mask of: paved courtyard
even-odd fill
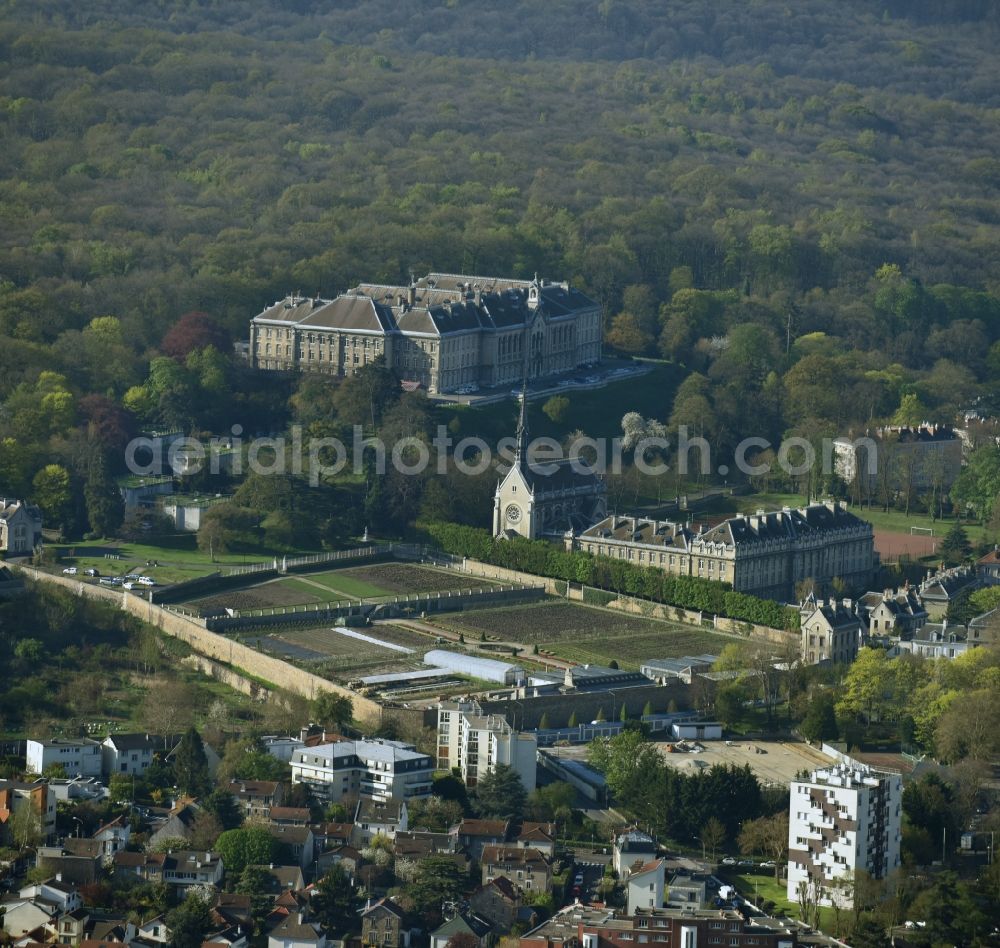
[[[699,753],[670,753],[666,751],[667,741],[658,741],[656,745],[666,762],[672,766],[687,771],[710,767],[719,764],[749,765],[763,783],[789,786],[797,773],[803,770],[811,770],[831,764],[833,760],[805,743],[755,740],[745,740],[703,742],[706,751]]]

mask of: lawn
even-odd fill
[[[288,577],[279,582],[290,589],[294,588],[322,599],[353,598],[351,599],[378,597],[388,594],[390,590],[349,575],[344,571],[331,571],[331,572]]]
[[[528,420],[531,436],[563,438],[569,431],[580,429],[593,438],[613,438],[622,436],[621,419],[626,413],[634,411],[644,416],[666,420],[675,390],[683,374],[676,366],[666,363],[652,363],[652,372],[637,379],[625,379],[594,390],[567,388],[559,393],[569,398],[570,406],[564,418],[556,425],[543,413],[542,408],[550,396],[529,401]],[[512,436],[516,428],[519,406],[513,398],[501,402],[479,407],[448,405],[437,409],[438,420],[446,425],[457,416],[461,437],[479,436],[492,446],[501,438]]]
[[[799,918],[800,912],[797,902],[788,900],[785,883],[775,881],[773,870],[760,870],[752,869],[733,871],[726,867],[721,867],[717,875],[725,881],[735,886],[744,897],[753,900],[758,907],[765,901],[773,901],[776,907],[773,912],[778,913],[784,912],[788,917]],[[832,907],[821,907],[820,912],[822,930],[827,933],[835,932],[836,925],[836,914]]]
[[[622,668],[637,669],[643,660],[709,652],[718,653],[731,638],[681,624],[654,620],[562,601],[551,602],[498,609],[477,610],[437,619],[438,624],[470,636],[485,634],[490,638],[543,645],[547,651],[580,663],[606,664],[614,658]]]
[[[77,566],[81,572],[87,568],[95,568],[103,575],[123,575],[136,570],[151,576],[161,584],[173,583],[202,576],[236,566],[265,561],[273,558],[273,553],[262,550],[242,553],[217,554],[214,563],[209,555],[197,549],[195,534],[179,534],[161,537],[158,544],[107,540],[60,545],[56,547],[59,563],[49,569],[58,573],[65,565]],[[109,553],[118,555],[119,559],[107,559]],[[161,565],[155,567],[146,566],[153,561]]]

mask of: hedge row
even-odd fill
[[[518,537],[499,540],[483,529],[435,521],[422,525],[434,543],[447,553],[471,558],[500,567],[587,585],[683,608],[715,614],[737,620],[778,629],[794,629],[798,627],[798,612],[773,601],[734,591],[728,583],[688,576],[675,576],[653,567],[640,567],[630,562],[581,552],[566,552],[547,542]]]

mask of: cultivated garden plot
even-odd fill
[[[334,627],[328,625],[310,629],[276,630],[268,634],[248,634],[240,638],[247,645],[309,666],[310,670],[334,680],[347,680],[362,674],[376,674],[409,671],[425,667],[420,660],[424,652],[434,647],[433,638],[392,626],[380,625],[367,627],[360,631],[372,641],[367,641],[338,632]],[[400,647],[412,649],[412,655],[399,651]],[[386,646],[378,645],[375,641],[384,641]]]
[[[413,564],[391,562],[349,568],[322,574],[330,580],[331,584],[337,585],[343,577],[377,586],[388,594],[399,595],[448,591],[462,589],[493,587],[493,582],[463,573]]]
[[[637,667],[643,660],[719,651],[731,638],[680,624],[659,621],[560,601],[533,605],[471,611],[457,615],[442,616],[436,621],[449,628],[477,638],[482,633],[500,640],[542,645],[551,652],[574,661],[606,664],[614,658],[623,667]]]
[[[271,581],[241,589],[228,590],[186,603],[188,608],[195,609],[202,613],[215,613],[228,608],[240,611],[309,604],[319,602],[326,598],[319,589],[302,589],[298,587],[288,586],[282,581]]]

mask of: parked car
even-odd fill
[[[141,585],[146,586],[155,586],[156,584],[155,580],[150,577],[146,576],[140,576],[136,582]]]
[[[132,581],[127,581],[123,583],[123,589],[132,591],[136,584],[136,583]]]
[[[68,575],[77,575],[78,571],[77,567],[67,567],[62,570],[63,574]]]
[[[109,586],[115,585],[114,578],[112,577],[100,577],[98,582],[102,585]]]
[[[584,877],[583,873],[577,873],[574,879],[574,886],[582,886],[584,882]]]
[[[738,862],[735,858],[730,856],[725,856],[721,861],[723,865],[734,866],[738,864]]]
[[[98,577],[100,574],[98,570],[94,568],[89,568],[84,571],[86,576],[93,577]]]

